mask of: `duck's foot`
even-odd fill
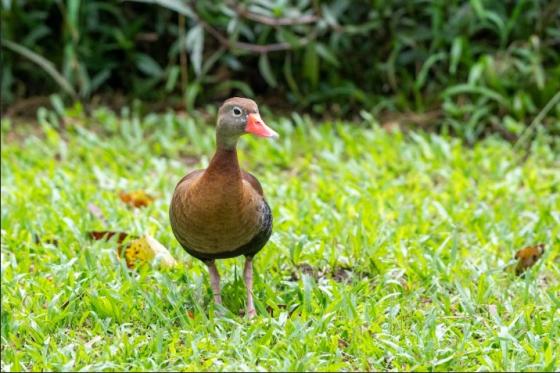
[[[248,307],[247,312],[247,318],[250,320],[254,319],[256,316],[256,310],[255,308],[249,309]]]

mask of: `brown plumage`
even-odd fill
[[[264,137],[277,137],[276,133],[267,126],[260,117],[256,103],[252,100],[241,98],[231,98],[220,107],[216,131],[217,149],[207,169],[193,171],[181,179],[177,185],[170,206],[170,223],[175,236],[185,251],[208,264],[215,301],[220,305],[219,275],[213,260],[243,255],[247,256],[244,273],[246,283],[248,316],[252,317],[256,314],[252,299],[252,258],[267,242],[272,232],[272,217],[270,209],[264,198],[262,187],[254,176],[240,169],[236,149],[237,140],[242,134],[249,133]]]

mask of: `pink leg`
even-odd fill
[[[214,261],[212,259],[212,261],[205,263],[207,264],[210,276],[210,281],[214,298],[215,303],[221,305],[222,305],[222,301],[220,287],[220,276]]]
[[[247,291],[247,315],[249,319],[251,319],[256,316],[256,311],[254,306],[253,297],[253,275],[252,258],[247,256],[245,263],[244,270],[244,279]]]

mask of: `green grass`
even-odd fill
[[[4,119],[2,130],[2,311],[1,316],[2,370],[541,370],[554,371],[560,368],[560,188],[558,142],[540,133],[526,162],[519,162],[519,152],[506,142],[491,137],[469,148],[456,139],[421,133],[387,133],[374,124],[325,123],[319,126],[297,116],[268,123],[282,135],[278,142],[246,137],[240,142],[240,163],[260,178],[276,219],[272,240],[256,258],[255,293],[259,315],[252,323],[240,316],[245,301],[241,258],[219,261],[226,315],[215,318],[205,265],[185,254],[173,237],[168,223],[168,205],[175,183],[189,170],[205,166],[214,149],[213,128],[193,119],[166,114],[138,118],[125,111],[121,116],[97,109],[90,121],[67,111],[65,132],[55,130],[56,117],[41,112],[38,127],[18,126]],[[182,263],[170,271],[147,268],[132,272],[115,256],[115,242],[88,240],[87,231],[103,229],[121,230],[134,234],[151,233]],[[522,278],[504,270],[518,248],[542,242],[548,246],[544,257]],[[119,200],[117,191],[143,189],[156,196],[156,201],[146,209],[131,210]],[[109,221],[107,226],[88,212],[88,202],[99,206]]]

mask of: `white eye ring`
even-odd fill
[[[240,108],[236,107],[234,107],[232,111],[233,111],[233,115],[237,117],[241,116],[242,112],[242,110]]]

